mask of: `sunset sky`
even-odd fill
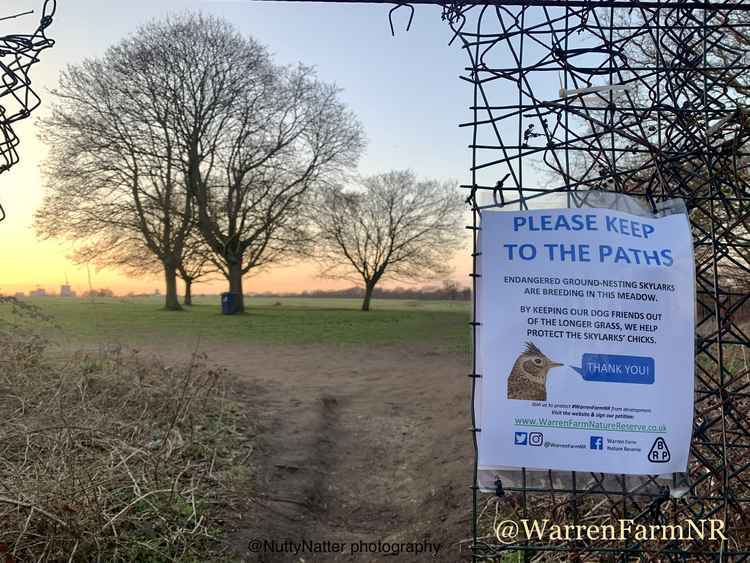
[[[364,175],[392,169],[411,168],[420,176],[467,181],[470,158],[468,129],[459,129],[458,123],[467,119],[471,88],[457,77],[464,67],[464,55],[458,47],[447,45],[451,35],[437,7],[417,7],[411,32],[404,31],[409,9],[395,13],[396,37],[391,37],[388,21],[389,6],[196,0],[131,0],[122,3],[111,0],[59,0],[58,15],[48,34],[58,42],[54,48],[43,53],[41,62],[32,69],[34,86],[44,101],[36,116],[43,114],[62,67],[96,56],[148,20],[184,10],[199,10],[226,18],[270,48],[279,63],[303,62],[316,67],[322,79],[338,84],[344,91],[342,96],[363,122],[370,143],[358,170]],[[32,229],[32,215],[42,199],[43,189],[38,168],[47,151],[38,138],[34,117],[19,125],[21,163],[0,177],[0,199],[9,217],[0,224],[0,293],[24,292],[39,286],[56,292],[67,275],[77,292],[88,289],[87,269],[65,259],[71,249],[53,241],[39,241]],[[319,279],[312,264],[292,264],[247,278],[246,292],[287,291],[352,285]],[[110,271],[98,271],[91,267],[93,287],[109,287],[117,293],[150,292],[163,286],[160,278],[131,279]],[[43,0],[3,0],[0,16],[35,8],[38,14],[0,23],[0,33],[26,33],[34,30]],[[467,255],[454,258],[456,280],[465,285],[470,262]],[[195,292],[219,292],[225,288],[222,280],[197,286]]]

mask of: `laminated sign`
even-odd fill
[[[684,214],[661,217],[643,217],[606,209],[565,209],[517,212],[483,211],[479,241],[477,304],[477,386],[476,404],[480,469],[530,468],[634,474],[657,474],[686,471],[691,435],[693,408],[695,292],[693,245],[688,220]]]

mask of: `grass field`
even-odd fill
[[[248,311],[245,315],[221,316],[218,298],[197,297],[194,305],[181,312],[164,311],[160,298],[122,299],[118,298],[76,299],[46,297],[26,299],[52,318],[55,326],[46,328],[50,335],[77,342],[115,342],[131,344],[152,343],[162,340],[182,343],[199,338],[205,342],[263,342],[285,344],[312,344],[317,343],[338,344],[437,343],[456,350],[466,349],[469,343],[469,302],[435,301],[375,300],[372,311],[365,313],[358,310],[361,302],[356,299],[278,298],[251,298],[247,300]],[[0,308],[0,315],[8,314]]]

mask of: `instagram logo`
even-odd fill
[[[528,442],[530,446],[541,446],[543,443],[543,434],[539,432],[531,432],[528,436]]]

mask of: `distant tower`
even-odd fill
[[[61,286],[60,291],[60,297],[75,297],[75,293],[72,289],[70,285],[67,276],[67,272],[65,275],[65,284]]]

